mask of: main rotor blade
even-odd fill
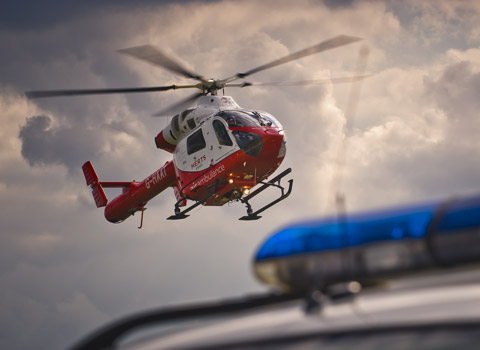
[[[237,79],[241,79],[258,72],[283,64],[317,53],[321,52],[341,46],[346,45],[363,39],[357,37],[342,35],[340,35],[330,39],[308,48],[301,50],[297,52],[258,67],[252,69],[246,72],[237,74],[221,81],[221,83],[228,83]]]
[[[193,101],[197,100],[199,97],[203,96],[203,92],[200,92],[189,96],[184,99],[177,102],[154,114],[153,117],[164,117],[174,113],[181,109],[185,109],[189,107]]]
[[[373,75],[368,75],[357,76],[337,78],[309,80],[292,81],[274,82],[253,82],[233,83],[229,83],[225,84],[225,87],[242,87],[240,88],[251,86],[289,86],[310,85],[335,84],[354,82],[368,78]]]
[[[154,65],[162,67],[185,77],[194,79],[202,81],[207,81],[202,76],[192,71],[185,67],[180,63],[172,58],[167,56],[165,53],[154,47],[150,45],[143,45],[134,47],[118,50],[118,52],[125,54],[150,63]]]
[[[51,90],[29,91],[25,92],[26,97],[30,99],[39,98],[61,96],[93,95],[112,94],[129,93],[152,92],[165,91],[186,88],[202,88],[202,84],[196,84],[194,85],[180,85],[158,86],[151,87],[131,88],[103,89],[88,89],[66,90]]]

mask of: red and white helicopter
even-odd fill
[[[362,76],[348,78],[272,83],[233,82],[261,71],[307,56],[361,40],[355,37],[341,35],[277,60],[221,80],[208,79],[188,69],[156,48],[148,45],[124,49],[119,52],[167,69],[175,73],[199,81],[191,85],[176,85],[134,88],[31,91],[25,93],[28,98],[60,96],[147,92],[194,88],[199,91],[156,115],[162,115],[198,100],[197,107],[184,110],[173,117],[171,121],[154,139],[157,147],[173,154],[173,159],[142,181],[120,182],[101,182],[89,160],[82,166],[87,185],[91,187],[96,206],[105,208],[105,217],[109,222],[120,223],[139,210],[142,214],[140,228],[143,223],[143,215],[147,202],[169,187],[173,187],[176,198],[174,214],[167,219],[182,219],[188,217],[187,213],[199,205],[220,206],[232,201],[240,201],[246,205],[248,213],[239,220],[255,220],[260,218],[259,214],[287,197],[292,191],[293,179],[289,180],[287,190],[280,183],[281,179],[291,172],[290,167],[271,180],[266,181],[281,164],[286,154],[286,136],[283,127],[273,116],[266,112],[241,108],[230,96],[218,96],[217,91],[229,87],[243,87],[255,85],[295,85],[316,84],[324,82],[344,82],[362,79]],[[271,186],[279,188],[281,195],[255,212],[248,201]],[[122,193],[108,202],[103,188],[122,188]],[[186,209],[187,199],[195,202]],[[256,185],[261,185],[251,192]]]

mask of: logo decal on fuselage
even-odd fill
[[[201,166],[203,162],[207,159],[206,155],[202,155],[202,156],[195,160],[191,165],[191,169],[193,169],[198,170]]]

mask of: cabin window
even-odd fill
[[[214,120],[213,123],[213,127],[215,131],[215,133],[220,145],[230,146],[234,145],[227,131],[225,126],[222,122],[218,120]]]
[[[187,139],[187,151],[188,155],[192,154],[206,147],[206,143],[203,134],[202,129],[199,129],[190,136]]]

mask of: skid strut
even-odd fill
[[[185,214],[189,212],[198,206],[204,203],[214,195],[217,191],[220,183],[218,179],[217,179],[214,184],[209,185],[207,188],[208,188],[208,192],[207,196],[203,199],[199,201],[198,201],[189,207],[182,211],[180,209],[179,204],[186,199],[188,199],[187,197],[183,197],[181,198],[176,202],[174,210],[175,214],[167,218],[167,220],[177,220],[186,218],[190,215]],[[210,190],[213,188],[213,191]]]
[[[241,220],[257,220],[262,217],[257,214],[259,214],[276,204],[289,196],[292,190],[293,183],[293,179],[288,180],[289,185],[286,194],[284,187],[279,184],[282,178],[291,172],[291,168],[288,168],[280,174],[274,178],[267,182],[258,182],[264,185],[259,188],[240,200],[243,203],[247,206],[247,215],[238,219]],[[263,191],[271,186],[279,188],[281,191],[281,196],[254,212],[249,201],[251,199]]]

